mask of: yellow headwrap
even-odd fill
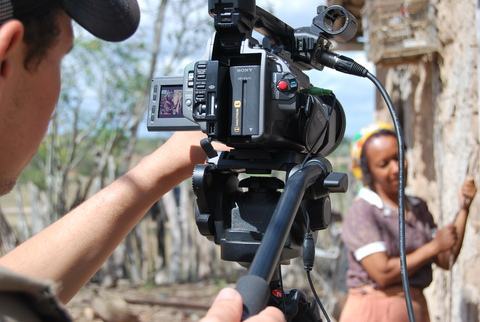
[[[353,139],[351,148],[352,168],[352,173],[358,180],[362,180],[361,159],[360,161],[362,149],[366,141],[374,134],[382,130],[387,130],[394,131],[394,127],[390,124],[385,122],[377,122],[360,130],[360,132],[355,135]]]

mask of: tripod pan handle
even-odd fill
[[[269,284],[263,279],[257,276],[253,275],[245,275],[238,280],[236,290],[241,294],[243,302],[243,308],[242,321],[258,313],[264,309],[267,305],[270,295],[270,288]]]

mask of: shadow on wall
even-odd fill
[[[461,305],[461,311],[460,309],[461,315],[461,321],[476,322],[480,322],[479,315],[479,304],[477,303],[471,302],[471,301],[467,299],[463,299]]]

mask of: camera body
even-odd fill
[[[335,35],[324,30],[326,18],[336,14],[339,8],[319,6],[311,27],[294,29],[259,7],[255,7],[255,1],[219,1],[209,0],[209,12],[215,19],[216,32],[209,43],[209,59],[189,64],[185,67],[183,77],[162,77],[152,79],[147,126],[150,131],[201,130],[212,140],[220,141],[233,148],[248,149],[288,150],[304,153],[327,155],[341,142],[345,128],[344,111],[332,92],[315,90],[308,77],[303,71],[310,68],[323,69],[315,59],[322,50],[329,50],[330,44],[326,35]],[[261,44],[251,36],[253,28],[266,35]],[[340,30],[351,33],[350,19],[344,23]]]
[[[220,141],[234,148],[263,149],[286,149],[301,152],[312,151],[326,155],[333,150],[342,138],[345,124],[342,108],[332,95],[315,96],[307,93],[311,85],[307,76],[286,59],[267,51],[252,39],[243,41],[239,54],[224,56],[219,60],[214,58],[186,65],[183,77],[168,78],[170,77],[156,78],[152,81],[147,128],[152,131],[177,130],[201,130],[214,140]],[[338,105],[332,107],[332,102]]]

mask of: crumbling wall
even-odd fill
[[[441,85],[439,89],[434,120],[434,156],[438,185],[437,194],[439,210],[437,218],[439,223],[446,224],[452,220],[458,208],[457,193],[459,187],[466,176],[471,175],[475,177],[477,184],[480,184],[479,163],[478,164],[479,142],[478,113],[479,109],[478,86],[478,44],[476,34],[476,1],[470,0],[450,1],[436,0],[438,35],[442,44],[439,63],[439,77]],[[463,249],[451,273],[437,271],[431,288],[432,300],[432,321],[448,321],[445,317],[451,316],[451,321],[479,321],[480,285],[480,275],[477,270],[480,265],[479,197],[472,208],[467,226]]]
[[[479,59],[478,40],[478,2],[471,0],[431,0],[436,12],[437,35],[440,41],[439,52],[420,56],[380,62],[377,66],[377,74],[387,86],[397,107],[402,120],[408,148],[407,156],[409,165],[408,183],[410,192],[420,196],[427,200],[438,224],[442,226],[452,221],[458,209],[458,190],[467,175],[472,175],[480,186],[479,160],[478,156],[480,147],[479,116],[479,78],[478,63]],[[426,291],[431,313],[431,321],[464,321],[473,322],[480,321],[480,275],[478,271],[480,264],[480,197],[477,197],[473,204],[467,226],[463,249],[451,273],[435,269],[433,283]],[[377,118],[388,119],[384,105],[379,103],[377,109]]]

